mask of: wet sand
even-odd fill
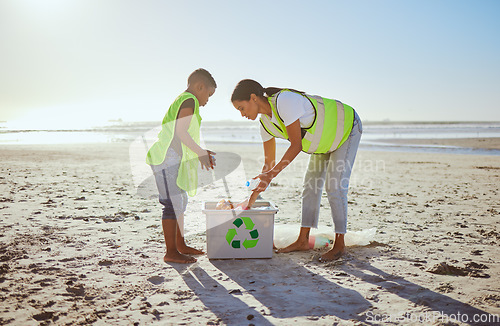
[[[160,224],[161,207],[154,198],[137,196],[129,163],[129,145],[124,143],[77,145],[0,146],[0,229],[0,324],[13,325],[135,325],[155,324],[250,325],[331,324],[352,325],[421,324],[415,321],[419,317],[426,324],[446,325],[450,320],[459,324],[500,315],[500,230],[499,225],[500,157],[491,156],[457,155],[359,151],[351,182],[348,230],[355,231],[376,228],[377,232],[370,245],[351,247],[341,260],[324,264],[316,260],[324,250],[274,255],[272,259],[230,260],[209,260],[203,255],[192,265],[167,264],[163,262],[164,242]],[[299,224],[301,184],[308,157],[303,154],[274,181],[272,187],[262,194],[264,199],[273,201],[279,208],[276,218],[278,224]],[[185,223],[187,243],[206,250],[205,223],[201,209],[202,201],[228,198],[221,180],[203,187],[197,196],[190,199]],[[261,167],[261,147],[249,146],[210,146],[214,151],[235,153],[242,157],[244,171],[226,178],[233,200],[242,199],[247,192],[241,179],[256,176]],[[332,222],[327,198],[323,196],[320,217],[320,225],[331,226]]]

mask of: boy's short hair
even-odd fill
[[[202,68],[200,68],[191,73],[188,79],[188,85],[191,85],[195,83],[200,81],[204,83],[205,85],[210,86],[217,88],[216,82],[215,81],[211,74],[206,70]]]

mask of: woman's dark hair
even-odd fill
[[[244,79],[239,82],[236,86],[232,94],[231,98],[231,102],[238,101],[246,101],[250,100],[251,93],[257,96],[262,97],[269,97],[284,89],[280,88],[272,87],[264,88],[261,84],[254,80],[248,79]],[[296,92],[303,93],[303,92],[298,91],[291,89],[289,89]]]

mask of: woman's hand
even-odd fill
[[[248,197],[248,198],[241,202],[236,205],[235,204],[235,209],[240,208],[244,210],[248,209],[249,207],[249,201],[250,197]]]
[[[202,149],[198,154],[198,158],[200,162],[202,169],[204,168],[208,171],[209,169],[213,169],[216,165],[215,161],[216,163],[215,157],[216,153],[209,150]]]
[[[260,174],[254,178],[252,179],[260,179],[260,181],[259,185],[255,188],[252,190],[258,192],[262,192],[265,191],[271,182],[271,180],[275,177],[271,170]]]
[[[255,191],[254,191],[249,197],[240,203],[236,205],[236,208],[240,207],[244,210],[247,210],[251,208],[255,202],[259,195],[259,192]]]

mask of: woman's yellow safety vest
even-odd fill
[[[347,139],[352,129],[354,117],[354,108],[344,104],[339,101],[296,92],[308,99],[313,106],[315,113],[315,118],[313,124],[307,128],[302,128],[302,151],[311,154],[329,153],[334,151],[340,147]],[[277,109],[277,100],[279,95],[283,92],[292,90],[284,89],[268,98],[273,114],[278,122],[278,124],[273,123],[270,117],[261,113],[260,121],[265,130],[272,136],[289,140],[285,124],[279,115]]]
[[[159,165],[163,163],[168,149],[174,136],[176,123],[181,104],[186,100],[191,98],[195,101],[194,113],[192,117],[187,131],[196,143],[200,145],[200,131],[201,117],[199,113],[199,103],[196,97],[187,91],[178,96],[169,108],[162,122],[162,129],[158,135],[158,140],[152,145],[147,154],[146,161],[148,165]],[[182,157],[178,172],[177,183],[179,187],[187,192],[189,196],[193,196],[197,193],[198,179],[198,156],[188,147],[182,143]]]

